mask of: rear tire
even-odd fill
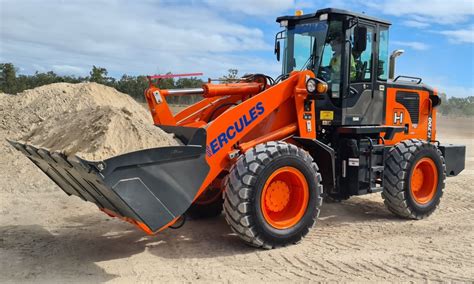
[[[436,146],[430,143],[416,139],[411,139],[400,142],[390,149],[386,162],[384,173],[384,177],[385,184],[382,194],[386,207],[393,213],[398,216],[409,219],[422,219],[432,214],[439,204],[442,196],[445,184],[446,172],[445,162],[441,152]]]
[[[294,145],[281,142],[268,142],[254,147],[241,156],[231,169],[225,184],[224,212],[227,221],[235,233],[249,245],[269,249],[299,242],[309,231],[314,224],[319,214],[322,201],[322,192],[321,177],[316,164],[308,153]]]

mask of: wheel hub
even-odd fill
[[[271,211],[275,212],[279,212],[283,210],[287,205],[289,201],[290,197],[290,191],[289,187],[285,182],[277,180],[271,183],[267,190],[265,198],[266,205]]]
[[[430,202],[434,197],[437,190],[438,174],[436,166],[433,160],[429,158],[423,158],[414,165],[413,171],[411,176],[410,189],[413,197],[416,202],[420,204],[426,204]]]
[[[273,227],[277,229],[286,229],[296,225],[303,217],[307,208],[309,200],[309,187],[305,177],[301,171],[293,167],[288,166],[277,169],[269,176],[263,188],[260,202],[264,219]]]
[[[412,189],[414,192],[418,192],[423,184],[424,177],[423,172],[420,168],[418,168],[414,170],[413,177]]]

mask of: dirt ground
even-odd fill
[[[474,119],[444,119],[439,124],[439,139],[445,142],[468,144],[468,154],[465,171],[457,177],[448,179],[444,196],[438,211],[427,219],[420,221],[399,220],[386,210],[379,194],[354,198],[339,204],[324,204],[318,224],[300,244],[270,251],[254,249],[245,245],[233,234],[222,216],[207,220],[187,222],[180,230],[167,230],[153,237],[147,236],[130,225],[102,214],[95,206],[64,194],[25,158],[4,143],[5,133],[0,131],[0,256],[0,282],[98,282],[107,281],[123,283],[144,282],[189,282],[193,281],[212,282],[273,282],[278,280],[287,282],[332,281],[453,281],[472,282],[474,278],[474,169]]]

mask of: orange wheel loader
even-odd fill
[[[446,176],[455,176],[464,169],[465,146],[443,144],[436,140],[436,108],[441,102],[436,90],[424,84],[420,78],[393,75],[394,60],[389,63],[388,38],[389,22],[362,14],[328,8],[310,14],[278,17],[277,21],[283,29],[275,38],[276,59],[282,62],[282,74],[275,79],[262,74],[250,74],[233,81],[209,82],[196,89],[163,90],[150,83],[145,95],[155,125],[180,139],[184,145],[143,150],[114,157],[101,161],[89,161],[21,143],[10,141],[13,146],[24,154],[67,193],[94,203],[104,212],[131,222],[149,234],[180,225],[186,213],[194,217],[218,216],[223,209],[226,219],[233,231],[248,244],[263,248],[273,248],[295,243],[301,240],[316,222],[324,198],[341,201],[352,196],[380,192],[388,209],[396,215],[407,219],[422,219],[431,214],[439,204],[444,189]],[[199,93],[204,99],[174,115],[166,101],[169,96],[184,96]],[[400,50],[389,57],[394,59]]]

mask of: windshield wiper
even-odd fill
[[[309,57],[306,61],[301,70],[299,71],[306,70],[314,70],[316,66],[316,62],[318,61],[319,57],[320,56],[314,56],[316,55],[317,47],[317,38],[315,37],[314,39],[313,48],[311,53]]]

